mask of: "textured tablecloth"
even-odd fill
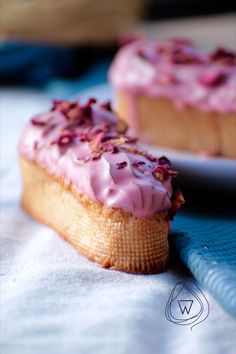
[[[181,232],[171,233],[170,242],[198,279],[195,289],[195,296],[205,299],[203,321],[191,329],[190,325],[177,325],[168,305],[176,283],[194,280],[190,274],[179,262],[174,260],[167,272],[157,275],[139,276],[101,269],[78,254],[73,247],[57,236],[55,232],[33,221],[20,209],[19,202],[21,186],[17,160],[16,145],[20,132],[30,115],[46,107],[49,101],[46,97],[36,92],[4,90],[1,94],[1,264],[1,314],[0,329],[2,354],[28,354],[121,353],[151,353],[170,354],[198,353],[235,354],[236,344],[233,338],[236,328],[236,323],[232,317],[226,313],[206,289],[207,287],[218,301],[230,312],[233,287],[233,268],[227,267],[228,259],[222,259],[222,253],[209,253],[211,242],[222,237],[226,244],[230,240],[231,250],[235,243],[233,239],[234,227],[233,221],[181,212],[175,219],[174,229]],[[219,273],[219,264],[226,264],[225,278],[229,277],[230,289],[226,289],[223,280],[214,282]],[[234,266],[235,258],[234,254],[230,260]],[[229,254],[227,246],[225,254]],[[221,245],[218,249],[222,251]]]

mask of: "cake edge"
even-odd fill
[[[97,202],[78,192],[74,186],[49,174],[40,166],[34,162],[31,162],[20,156],[20,164],[23,180],[23,192],[21,202],[22,207],[35,219],[52,228],[64,239],[73,245],[82,255],[98,264],[102,267],[138,274],[151,274],[161,272],[165,270],[167,266],[169,256],[168,235],[168,211],[161,212],[150,218],[140,218],[131,215],[120,209],[108,208]],[[64,207],[61,208],[62,203]]]

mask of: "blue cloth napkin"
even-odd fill
[[[49,84],[53,80],[59,83],[61,78],[65,78],[59,86],[62,89],[64,83],[64,90],[68,93],[79,87],[84,88],[87,82],[94,83],[106,79],[106,73],[114,52],[113,47],[70,47],[50,46],[28,43],[7,41],[0,43],[0,84],[21,84],[35,86],[39,86],[43,89],[48,89],[43,86]],[[95,76],[92,75],[95,70]],[[100,70],[96,70],[99,66]]]
[[[180,213],[175,219],[173,226],[173,231],[170,236],[170,244],[177,252],[180,258],[183,262],[190,270],[195,277],[209,292],[226,311],[236,319],[236,221],[231,218],[221,218],[204,215],[191,214],[186,212]]]

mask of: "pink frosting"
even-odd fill
[[[35,117],[26,127],[20,140],[19,149],[20,153],[25,159],[35,162],[48,171],[51,175],[59,177],[76,186],[79,192],[84,193],[93,200],[99,201],[108,207],[119,208],[138,217],[151,217],[158,212],[171,209],[171,198],[172,192],[170,167],[168,160],[164,157],[157,159],[146,153],[131,139],[124,134],[118,134],[116,130],[117,119],[108,105],[107,107],[92,102],[83,106],[73,103],[81,114],[76,119],[69,120],[68,116],[63,107],[72,103],[58,102],[50,112]],[[109,147],[101,151],[94,151],[91,146],[91,139],[87,137],[96,129],[101,129],[101,133],[93,135],[98,138],[103,137],[103,141],[109,141],[109,134],[113,134],[118,140],[123,137],[128,140],[114,148]],[[164,169],[164,178],[158,179],[153,171],[158,171]],[[84,113],[89,106],[90,111],[85,114]],[[101,143],[102,149],[106,143]]]
[[[140,40],[127,45],[121,48],[117,54],[111,66],[109,73],[109,77],[111,82],[115,88],[123,90],[132,95],[145,95],[169,99],[173,101],[178,109],[182,109],[187,106],[193,107],[206,112],[212,111],[226,113],[231,112],[236,113],[236,53],[231,52],[221,48],[216,49],[215,52],[208,54],[201,53],[192,43],[182,40],[172,40],[161,43]]]

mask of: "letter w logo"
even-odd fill
[[[183,314],[186,312],[188,314],[190,313],[193,302],[193,300],[178,300],[178,304],[181,312]]]

